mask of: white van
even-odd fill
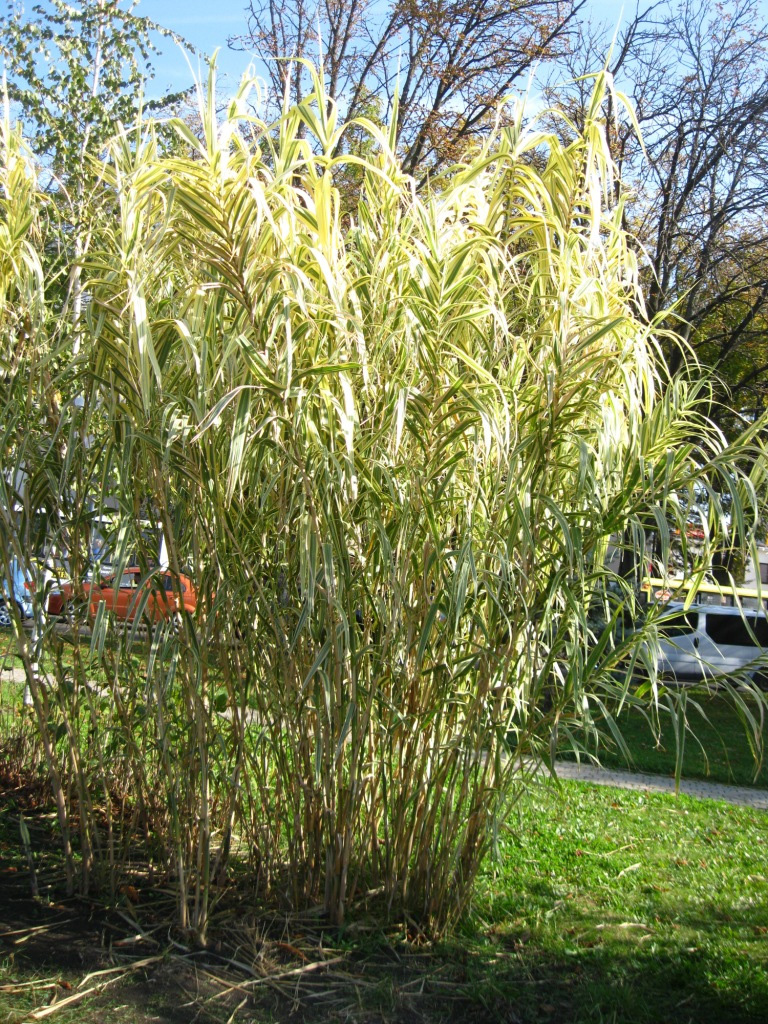
[[[657,654],[657,668],[660,675],[673,677],[678,680],[699,680],[747,672],[762,688],[768,688],[768,619],[764,611],[698,604],[693,604],[686,611],[683,604],[670,603],[658,622],[659,642],[648,647]]]

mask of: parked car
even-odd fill
[[[670,603],[659,623],[659,639],[656,651],[658,673],[682,681],[693,681],[747,673],[762,687],[768,686],[768,618],[763,610],[695,604],[686,609],[683,604]]]
[[[113,612],[117,620],[130,622],[139,614],[153,623],[160,622],[183,608],[191,613],[195,610],[197,598],[196,590],[189,577],[179,574],[177,588],[174,583],[174,576],[167,570],[158,570],[149,578],[145,578],[140,567],[130,567],[125,570],[119,578],[115,575],[83,583],[82,588],[88,603],[88,613],[91,620],[95,618],[100,604],[104,603],[106,611]],[[74,597],[74,589],[71,583],[61,585],[60,592],[51,594],[48,603],[48,614],[71,616]]]
[[[33,614],[30,591],[31,581],[29,576],[14,557],[10,561],[10,579],[3,581],[2,590],[0,594],[0,628],[9,629],[12,623],[12,611],[10,605],[11,600],[15,603],[22,619],[30,619]]]

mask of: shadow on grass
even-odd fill
[[[295,922],[271,937],[244,898],[214,937],[222,956],[208,950],[181,955],[168,924],[154,929],[152,889],[133,907],[123,904],[110,911],[84,900],[59,902],[61,871],[50,823],[41,792],[9,784],[0,807],[0,983],[36,978],[63,979],[73,990],[93,971],[131,963],[151,952],[158,958],[111,989],[56,1015],[56,1024],[187,1024],[289,1024],[483,1024],[496,1021],[506,1024],[689,1024],[764,1024],[768,1019],[768,926],[764,815],[702,802],[636,795],[625,797],[572,784],[568,800],[545,790],[533,795],[512,825],[501,863],[482,881],[487,890],[466,930],[453,943],[421,947],[397,941],[396,932],[381,933],[386,908],[370,906],[341,933]],[[30,879],[20,844],[17,806],[24,809],[32,836],[42,900],[30,900]],[[130,946],[131,922],[136,915],[157,936],[154,947]],[[29,1016],[9,1016],[0,997],[0,1020],[19,1023]],[[330,958],[334,963],[310,970],[305,967]],[[46,992],[38,992],[28,1006],[39,1006]]]
[[[327,946],[346,947],[343,958],[328,971],[302,973],[300,963],[287,989],[278,985],[242,990],[249,998],[231,1020],[240,1024],[266,1021],[323,1024],[344,1020],[349,1024],[479,1024],[492,1021],[508,1024],[589,1024],[685,1024],[763,1024],[768,1018],[768,974],[756,968],[755,958],[726,953],[709,941],[723,927],[745,935],[755,934],[753,915],[724,915],[714,912],[679,916],[672,926],[666,919],[651,926],[628,927],[619,918],[599,923],[593,915],[569,913],[561,928],[551,919],[531,934],[517,923],[495,925],[483,936],[467,934],[463,941],[425,949],[376,939],[345,943],[343,935],[326,935]],[[35,901],[13,899],[0,912],[0,945],[16,977],[60,977],[75,987],[86,973],[131,960],[104,947],[107,922],[86,912],[83,905],[46,907]],[[221,989],[200,983],[208,968],[221,963],[203,956],[188,964],[168,955],[110,990],[91,999],[70,1019],[86,1024],[158,1021],[170,1024],[227,1020],[235,1007],[216,998]],[[24,925],[35,930],[18,949],[2,934]],[[231,986],[249,985],[249,977],[232,973]],[[540,899],[549,888],[542,885]]]
[[[688,1021],[737,1024],[763,1024],[768,1018],[768,986],[764,975],[737,961],[729,963],[703,949],[657,950],[651,942],[639,949],[636,941],[626,941],[624,950],[589,945],[589,941],[565,945],[560,953],[549,951],[532,941],[511,952],[477,956],[467,966],[467,992],[469,1004],[483,1005],[487,1020],[529,1023],[547,1021],[556,1024],[609,1021],[624,1024],[681,1024]]]
[[[518,892],[497,904],[482,944],[467,931],[464,944],[445,951],[445,956],[464,963],[466,992],[472,1003],[484,1005],[489,1020],[519,1022],[644,1024],[702,1022],[738,1024],[764,1024],[768,1019],[768,911],[757,882],[744,892],[743,902],[710,898],[692,881],[689,898],[661,884],[640,885],[623,907],[621,897],[609,905],[594,887],[585,893],[568,886],[567,896],[561,882],[528,878]]]

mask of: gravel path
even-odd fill
[[[674,778],[606,769],[589,764],[558,761],[555,766],[558,778],[641,791],[675,793]],[[768,790],[695,780],[681,780],[679,790],[682,794],[702,799],[709,799],[725,801],[737,805],[768,810]]]

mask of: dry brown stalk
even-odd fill
[[[164,958],[160,956],[153,956],[133,963],[124,967],[114,968],[93,972],[85,977],[81,982],[81,986],[91,979],[108,975],[116,975],[101,983],[75,993],[51,1004],[29,1012],[28,1017],[32,1020],[41,1020],[64,1008],[68,1007],[91,995],[97,994],[135,971],[159,962]]]

